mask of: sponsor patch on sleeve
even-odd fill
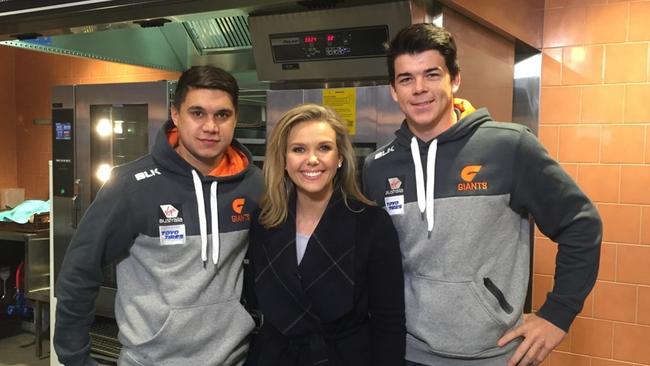
[[[404,214],[404,195],[397,195],[393,196],[385,197],[385,208],[389,215],[400,215]]]

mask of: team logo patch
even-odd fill
[[[231,217],[231,221],[234,223],[246,222],[250,222],[250,213],[244,212],[245,210],[246,198],[237,198],[232,201],[231,207],[234,213]]]
[[[403,194],[404,193],[403,184],[404,179],[403,175],[398,177],[391,177],[387,179],[387,183],[386,187],[385,196],[390,196],[394,195]]]
[[[404,196],[402,195],[395,196],[385,197],[385,208],[389,215],[400,215],[404,214]]]
[[[482,168],[482,165],[467,165],[461,170],[460,175],[462,182],[457,184],[457,191],[467,191],[488,190],[488,181],[474,181],[476,177]]]
[[[233,211],[237,213],[237,214],[241,214],[243,210],[245,203],[245,199],[243,198],[238,198],[232,201],[232,207]]]

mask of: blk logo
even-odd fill
[[[134,175],[137,181],[153,177],[157,175],[161,175],[161,174],[157,168],[153,169],[150,169],[150,170],[137,173]]]

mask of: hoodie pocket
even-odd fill
[[[171,309],[162,327],[149,339],[141,343],[126,345],[129,356],[139,363],[150,365],[158,364],[173,365],[230,365],[235,364],[244,358],[248,348],[248,337],[254,326],[253,320],[239,302],[239,298],[219,303],[206,305]]]
[[[501,290],[494,284],[490,278],[486,277],[483,279],[484,285],[488,290],[495,297],[499,304],[502,310],[509,314],[513,313],[513,307],[509,303]]]
[[[457,357],[474,357],[487,355],[495,353],[497,340],[503,335],[507,328],[507,324],[496,315],[488,300],[482,297],[483,292],[474,281],[454,282],[449,282],[414,276],[406,280],[406,304],[407,326],[410,337],[426,344],[432,352],[442,355]]]

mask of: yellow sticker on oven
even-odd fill
[[[323,89],[323,105],[328,106],[336,111],[346,123],[349,135],[355,135],[356,131],[356,88],[336,88],[334,89]]]

